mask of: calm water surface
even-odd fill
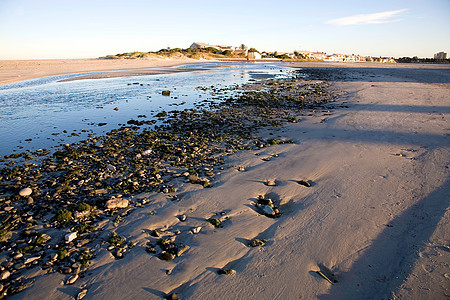
[[[192,108],[206,100],[220,101],[218,95],[213,95],[211,89],[205,91],[197,87],[206,87],[225,88],[246,83],[250,80],[272,77],[285,77],[290,75],[290,68],[276,63],[210,63],[186,65],[178,68],[203,69],[205,71],[195,71],[172,74],[85,80],[61,82],[61,80],[80,76],[80,74],[55,76],[24,81],[0,86],[0,156],[29,150],[46,149],[88,138],[89,134],[100,135],[124,124],[129,120],[151,120],[155,114],[164,110],[180,110]],[[171,90],[170,97],[162,96],[162,90]],[[222,93],[222,97],[230,96],[232,91],[227,94]]]

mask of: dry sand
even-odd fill
[[[0,60],[0,85],[25,80],[49,76],[103,71],[126,70],[134,69],[170,67],[181,64],[187,63],[198,62],[198,60],[183,58],[185,59],[146,59],[142,60],[132,59],[69,59],[47,60]],[[139,71],[133,70],[140,75],[148,75],[142,74],[143,70]],[[107,73],[103,73],[103,77],[112,77]],[[101,78],[102,75],[97,75],[97,78]],[[159,73],[163,72],[160,68]],[[133,74],[126,76],[135,76]]]
[[[181,202],[168,201],[165,195],[157,194],[150,198],[152,204],[133,213],[117,229],[117,233],[138,242],[137,246],[121,260],[115,260],[105,249],[83,279],[70,286],[60,284],[67,276],[59,274],[38,277],[34,286],[16,295],[11,299],[70,299],[85,287],[88,291],[86,299],[160,299],[175,291],[182,299],[446,299],[450,296],[450,237],[449,186],[450,148],[448,115],[450,111],[450,71],[448,67],[405,68],[401,66],[341,65],[333,66],[333,73],[339,75],[332,87],[340,93],[338,103],[349,107],[336,109],[331,113],[315,112],[298,123],[261,132],[266,138],[294,139],[295,145],[287,144],[238,153],[230,157],[226,167],[211,189],[194,188],[181,196]],[[186,253],[170,262],[163,261],[145,252],[146,241],[154,239],[145,233],[152,229],[180,230],[190,248]],[[255,212],[254,204],[259,194],[266,194],[280,204],[281,217],[272,220]],[[231,218],[217,230],[204,220],[221,211]],[[314,272],[329,267],[334,273],[338,282],[332,285]],[[266,246],[253,248],[247,246],[248,240],[256,237],[267,240]],[[236,275],[218,275],[217,270],[223,267],[236,270]],[[311,180],[314,184],[308,188],[296,183],[301,179]],[[186,233],[194,226],[202,226],[202,231],[195,235]],[[179,222],[176,216],[183,213],[189,217],[185,223]],[[264,181],[275,178],[277,186],[265,186]],[[247,171],[239,172],[232,166],[243,166]]]

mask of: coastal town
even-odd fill
[[[328,54],[324,52],[316,51],[317,52],[302,50],[298,50],[291,52],[268,52],[264,51],[260,52],[253,48],[248,49],[245,45],[238,46],[214,45],[199,42],[195,42],[189,47],[193,49],[217,49],[217,53],[221,53],[223,54],[229,52],[233,55],[239,55],[248,57],[249,60],[270,59],[298,59],[318,61],[337,62],[372,62],[395,63],[395,59],[391,57],[378,57],[364,56],[352,54],[340,54],[336,53],[332,54]]]
[[[271,52],[258,50],[253,47],[248,47],[244,44],[237,46],[215,44],[211,44],[200,42],[194,42],[187,48],[169,47],[161,49],[157,51],[141,52],[134,51],[101,57],[99,58],[104,59],[181,59],[185,58],[190,59],[229,61],[236,60],[263,61],[293,61],[316,62],[362,63],[363,62],[386,63],[450,63],[450,59],[447,58],[447,53],[441,51],[434,54],[433,58],[404,57],[365,56],[357,54],[348,54],[336,53],[330,54],[323,51],[318,51],[296,50],[289,52],[275,51]]]

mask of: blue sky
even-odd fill
[[[262,51],[283,51],[306,50],[333,53],[356,54],[378,56],[408,56],[431,57],[438,51],[450,52],[450,0],[397,0],[359,1],[340,0],[305,1],[299,0],[271,1],[241,1],[157,0],[108,1],[100,0],[0,0],[0,59],[88,58],[133,51],[153,51],[168,47],[188,48],[193,41],[215,44],[239,45],[243,43]]]

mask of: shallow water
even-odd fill
[[[211,89],[205,90],[197,87],[209,87],[213,86],[217,89],[227,88],[263,78],[289,76],[291,69],[278,63],[207,63],[203,64],[191,64],[178,67],[188,69],[205,69],[201,71],[194,71],[170,74],[83,80],[60,82],[62,80],[92,73],[64,75],[41,78],[0,86],[0,156],[29,150],[48,149],[88,138],[89,134],[100,135],[119,127],[131,119],[142,121],[153,119],[156,114],[164,110],[181,110],[195,107],[206,100],[219,101],[224,97],[230,96],[231,92],[213,95]],[[170,97],[161,95],[163,90],[171,90]]]

